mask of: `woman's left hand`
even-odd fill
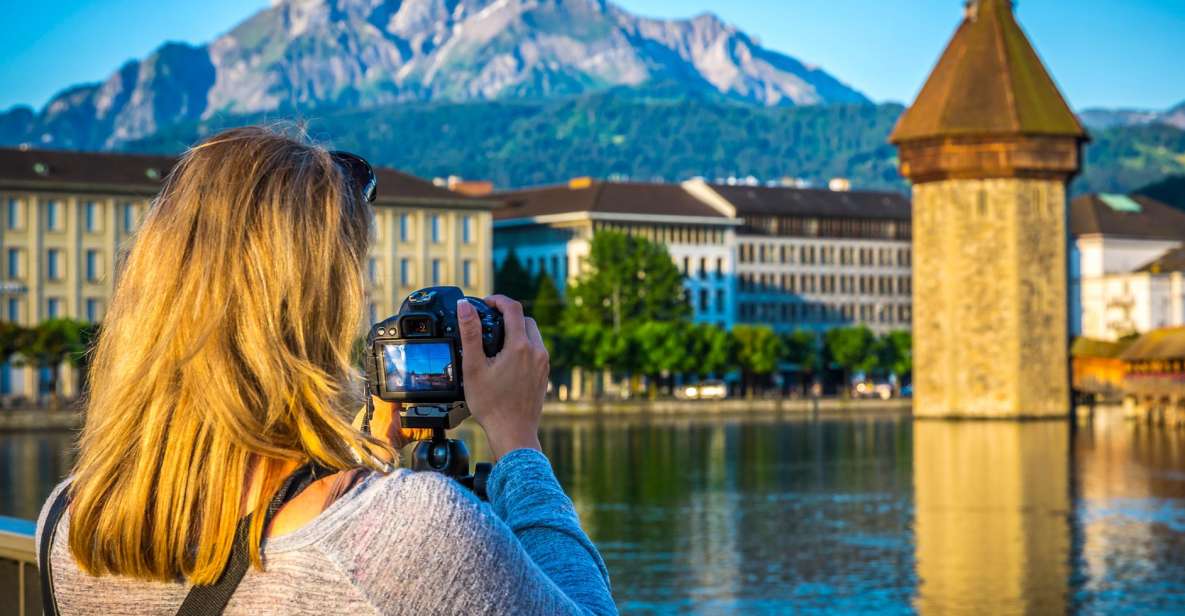
[[[370,422],[370,434],[376,438],[386,442],[393,448],[398,450],[413,442],[420,440],[426,440],[431,438],[431,429],[403,429],[401,425],[399,411],[401,407],[400,403],[391,402],[372,396],[374,412]],[[367,408],[362,408],[354,418],[353,426],[361,431]]]

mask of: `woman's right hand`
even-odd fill
[[[502,313],[505,333],[503,348],[494,358],[486,357],[483,351],[480,322],[476,310],[465,300],[459,300],[457,310],[463,353],[462,367],[465,395],[471,414],[483,429],[495,458],[499,459],[511,451],[522,448],[539,449],[538,431],[549,374],[549,357],[537,325],[533,319],[524,317],[521,304],[503,295],[492,295],[483,301]]]

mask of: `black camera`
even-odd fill
[[[493,357],[502,349],[504,333],[502,315],[478,298],[466,297],[458,287],[432,287],[413,292],[403,302],[397,314],[374,325],[367,338],[366,372],[370,394],[385,400],[402,403],[401,419],[405,428],[453,428],[468,416],[461,369],[462,351],[456,308],[459,300],[468,301],[476,310],[481,324],[483,349],[486,356]]]

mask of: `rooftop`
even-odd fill
[[[0,148],[0,187],[39,190],[68,190],[125,194],[153,195],[159,191],[163,180],[177,161],[177,157],[131,154],[83,152],[74,151]],[[390,168],[375,167],[378,184],[377,203],[400,203],[450,205],[465,207],[494,207],[494,202],[469,198],[435,185],[431,182]]]
[[[782,187],[711,185],[712,189],[736,208],[737,216],[792,216],[908,220],[911,216],[910,200],[904,195],[892,192],[852,191],[835,191],[824,189],[806,189]]]
[[[1070,353],[1071,357],[1116,359],[1131,345],[1131,340],[1121,341],[1107,341],[1083,337],[1079,337],[1073,340]]]
[[[1048,72],[1015,19],[1011,0],[972,0],[968,3],[967,14],[913,104],[901,117],[890,138],[893,143],[951,136],[1059,136],[1086,139],[1087,133],[1061,95]]]
[[[1156,259],[1142,266],[1135,271],[1139,272],[1145,272],[1154,274],[1176,272],[1185,272],[1185,247],[1168,251]]]
[[[724,214],[688,193],[678,184],[615,182],[596,181],[585,178],[578,178],[566,184],[495,194],[507,205],[493,211],[494,220],[502,220],[584,212],[593,213],[707,218],[728,219]]]
[[[1142,335],[1122,353],[1121,358],[1126,361],[1179,359],[1185,358],[1185,327],[1170,327],[1150,331]]]
[[[1095,235],[1105,235],[1144,239],[1160,239],[1185,241],[1185,212],[1145,196],[1137,195],[1128,196],[1103,194],[1092,194],[1078,197],[1070,203],[1070,228],[1072,236]]]

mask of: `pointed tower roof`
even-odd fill
[[[1011,0],[970,0],[967,4],[967,14],[912,106],[900,118],[889,140],[894,144],[925,139],[949,137],[1023,136],[1065,137],[1086,140],[1088,135],[1061,95],[1049,74],[1014,17]]]

